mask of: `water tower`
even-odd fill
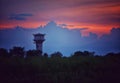
[[[40,50],[42,53],[42,45],[45,40],[44,38],[45,34],[37,33],[38,34],[33,34],[34,36],[34,42],[36,45],[36,50]]]

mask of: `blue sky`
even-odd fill
[[[6,48],[9,49],[13,47],[14,46],[20,46],[25,48],[25,50],[35,49],[35,44],[33,42],[33,34],[37,33],[41,33],[46,34],[45,37],[46,40],[45,41],[43,44],[43,52],[50,54],[54,52],[60,51],[63,55],[68,56],[72,54],[76,51],[83,51],[87,50],[88,51],[93,51],[97,53],[95,54],[105,54],[109,52],[120,52],[120,43],[119,45],[120,39],[120,28],[112,28],[109,34],[105,34],[100,37],[97,34],[90,32],[88,36],[82,36],[81,33],[83,31],[87,29],[88,28],[76,29],[69,29],[64,27],[64,26],[56,24],[54,21],[51,21],[44,26],[39,27],[34,29],[26,29],[23,27],[19,27],[19,26],[15,28],[11,29],[6,29],[0,30],[0,47]]]

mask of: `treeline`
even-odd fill
[[[49,55],[46,53],[43,54],[41,51],[37,50],[30,50],[26,51],[25,52],[24,47],[13,47],[13,48],[8,50],[4,48],[0,48],[0,56],[9,56],[7,57],[14,56],[18,56],[22,57],[33,56],[38,56],[51,57],[63,57],[63,54],[60,52],[56,52]],[[74,55],[70,55],[70,57],[77,56],[96,56],[94,55],[95,53],[96,52],[83,51],[85,52],[79,51],[77,51],[72,54]]]
[[[14,47],[8,51],[6,49],[2,48],[0,48],[0,83],[120,83],[120,53],[109,53],[103,56],[98,56],[93,52],[83,51],[77,51],[68,57],[63,56],[62,53],[58,52],[52,53],[54,54],[49,55],[46,53],[39,52],[35,50],[30,50],[26,52],[25,52],[23,47]]]

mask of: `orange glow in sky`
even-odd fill
[[[70,29],[79,28],[89,28],[86,30],[82,31],[83,36],[84,35],[88,35],[89,32],[91,32],[95,33],[99,35],[104,34],[108,34],[110,30],[114,27],[120,27],[120,1],[118,0],[95,0],[59,0],[61,1],[54,0],[48,1],[50,0],[9,0],[11,1],[5,0],[1,0],[0,3],[0,12],[1,10],[0,19],[0,29],[7,28],[12,28],[16,26],[21,26],[27,28],[37,28],[41,26],[41,25],[43,26],[47,24],[47,22],[51,21],[55,21],[58,25],[60,24],[64,24],[67,26],[65,27]]]

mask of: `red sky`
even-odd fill
[[[93,32],[98,34],[100,35],[105,33],[109,33],[110,29],[114,27],[120,27],[120,1],[118,0],[0,0],[0,28],[11,28],[17,26],[21,26],[27,28],[36,28],[40,26],[40,25],[44,25],[51,20],[54,21],[58,24],[65,24],[67,28],[88,28],[88,29],[83,31],[84,36],[85,35],[89,32]]]

